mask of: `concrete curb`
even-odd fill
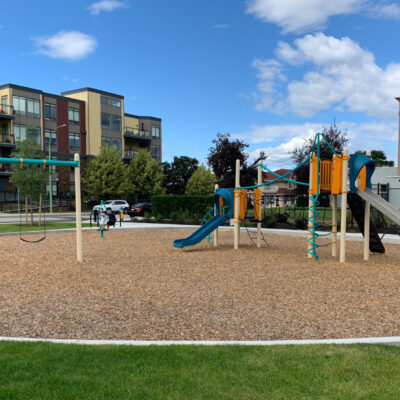
[[[329,339],[305,340],[284,340],[264,341],[260,340],[250,341],[212,341],[202,340],[198,341],[194,340],[181,341],[177,340],[142,341],[138,340],[95,340],[73,339],[50,339],[34,338],[12,337],[0,337],[0,341],[15,342],[40,342],[62,344],[95,345],[114,345],[137,346],[166,346],[175,345],[218,346],[234,345],[247,346],[265,346],[288,345],[309,345],[332,344],[377,344],[400,345],[400,336],[394,337],[378,337],[356,338]]]

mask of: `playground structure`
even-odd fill
[[[331,242],[333,258],[338,256],[338,218],[338,195],[341,195],[340,238],[340,262],[346,262],[346,221],[348,204],[364,237],[364,259],[368,261],[370,252],[384,253],[385,249],[371,219],[370,210],[371,204],[394,222],[400,225],[400,211],[371,191],[371,178],[375,168],[375,164],[368,155],[353,154],[349,157],[348,150],[344,149],[343,154],[338,154],[332,147],[323,134],[317,133],[314,139],[310,155],[300,164],[290,171],[280,176],[262,164],[258,164],[258,174],[257,185],[245,187],[240,187],[240,161],[236,160],[235,189],[220,189],[216,187],[214,198],[214,211],[215,216],[186,239],[179,239],[174,241],[174,246],[181,248],[197,244],[215,230],[214,245],[218,247],[218,227],[229,219],[234,219],[234,249],[238,249],[240,242],[240,223],[245,217],[247,206],[247,194],[253,196],[254,202],[254,217],[257,224],[257,247],[261,247],[261,187],[272,184],[280,180],[284,180],[309,187],[307,256],[318,260],[317,250],[320,246],[317,242],[319,235],[317,231],[318,201],[321,192],[331,194],[332,216]],[[309,183],[300,182],[286,178],[308,162],[310,166]],[[333,153],[332,160],[320,160],[320,146],[321,140],[325,141]],[[262,172],[263,168],[277,177],[269,182],[262,183]]]
[[[81,190],[80,167],[80,161],[79,154],[74,154],[74,161],[49,160],[43,159],[35,159],[13,158],[0,158],[0,163],[13,164],[19,164],[20,166],[27,165],[39,165],[44,168],[47,166],[67,166],[74,167],[75,181],[75,198],[76,220],[76,243],[77,261],[81,262],[83,261],[82,240],[82,228],[81,205]]]

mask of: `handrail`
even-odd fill
[[[0,105],[0,115],[14,115],[15,113],[14,106],[10,105],[2,104],[4,105]]]

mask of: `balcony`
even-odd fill
[[[12,175],[12,171],[11,164],[0,163],[0,176],[10,176]]]
[[[14,135],[4,134],[6,133],[1,134],[0,132],[0,147],[14,148],[15,146],[15,140]]]
[[[0,120],[11,120],[15,118],[14,113],[15,115],[14,107],[9,105],[0,105]]]
[[[139,151],[129,150],[125,150],[124,155],[124,159],[129,160],[133,159],[137,156],[138,152]]]
[[[133,139],[148,143],[151,141],[151,132],[149,131],[141,130],[133,128],[128,128],[125,130],[124,137],[127,139]]]

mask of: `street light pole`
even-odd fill
[[[53,211],[53,207],[52,188],[52,166],[49,166],[49,197],[50,213],[54,212]],[[48,159],[51,160],[51,145],[52,133],[50,133],[49,141],[48,144],[49,150],[49,154]],[[60,128],[68,126],[66,125],[68,124],[63,124],[57,127],[56,126],[55,132],[57,135],[57,130]]]

